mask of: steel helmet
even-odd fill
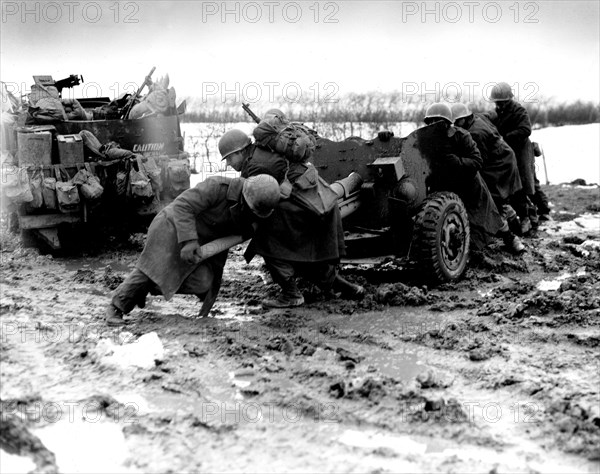
[[[513,95],[511,87],[508,83],[504,82],[500,82],[493,87],[491,93],[491,100],[495,102],[498,101],[504,101],[512,99]]]
[[[446,119],[452,125],[452,113],[450,107],[446,104],[440,102],[432,104],[428,107],[425,115],[425,119],[429,118],[440,117]]]
[[[275,108],[271,108],[273,109],[269,109],[265,114],[265,117],[271,115],[286,118],[285,114],[279,109]]]
[[[239,129],[233,129],[226,132],[219,141],[218,145],[219,151],[223,159],[227,158],[230,155],[242,150],[251,144],[249,136]]]
[[[460,103],[456,103],[451,106],[451,110],[452,116],[455,122],[456,122],[456,120],[470,116],[472,113],[465,104]]]
[[[279,201],[280,195],[280,188],[276,179],[269,175],[265,174],[261,174],[251,177],[245,180],[242,191],[243,196],[251,210],[260,218],[265,218],[269,216]]]

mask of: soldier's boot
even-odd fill
[[[507,249],[512,253],[517,255],[522,253],[526,250],[524,245],[520,239],[510,231],[506,231],[501,233],[501,237]]]
[[[550,212],[546,213],[539,214],[538,219],[540,222],[544,221],[548,221],[551,219],[549,213]]]
[[[520,234],[521,236],[525,236],[526,234],[532,230],[532,224],[529,218],[530,217],[525,217],[522,221],[521,219],[520,228]]]
[[[107,309],[105,315],[105,321],[107,325],[112,327],[121,326],[125,325],[126,323],[123,318],[124,313],[119,309],[112,304],[110,304]]]
[[[267,308],[291,308],[300,306],[304,304],[304,298],[293,279],[279,282],[282,291],[280,293],[276,299],[268,299],[263,302],[263,306]]]
[[[336,276],[332,286],[332,290],[336,292],[340,292],[342,296],[353,299],[362,299],[366,292],[365,288],[359,285],[350,282],[342,277],[338,274]]]
[[[508,224],[509,229],[512,233],[517,235],[521,235],[521,223],[519,218],[517,214],[513,208],[509,204],[505,204],[502,206],[502,210],[501,214]]]

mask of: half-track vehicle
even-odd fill
[[[131,108],[132,100],[112,101],[107,97],[77,99],[91,120],[65,120],[44,124],[22,124],[14,127],[15,158],[14,164],[21,173],[26,171],[31,179],[35,173],[41,172],[43,177],[54,177],[58,166],[64,179],[71,179],[79,170],[87,169],[99,178],[104,190],[102,197],[94,202],[81,199],[81,205],[71,213],[45,207],[33,208],[27,203],[20,203],[15,206],[19,227],[26,240],[31,241],[32,234],[53,249],[61,249],[61,237],[80,227],[90,224],[97,226],[121,222],[126,223],[141,216],[145,220],[173,200],[183,189],[173,192],[168,185],[168,170],[170,161],[186,162],[189,172],[189,161],[184,151],[178,110],[169,115],[155,114],[147,117],[131,119],[127,116],[125,108]],[[136,161],[139,156],[144,162],[151,156],[160,170],[162,187],[160,191],[156,190],[154,199],[141,204],[134,201],[128,193],[117,193],[109,181],[120,171],[128,175],[130,167],[138,168]],[[133,152],[135,157],[119,160],[111,160],[90,156],[87,152],[75,158],[71,152],[61,153],[61,147],[73,145],[73,136],[80,142],[81,131],[91,132],[100,144],[116,143],[121,149]],[[35,155],[40,152],[40,145],[32,146],[28,150],[18,149],[29,137],[42,132],[51,135],[44,153],[48,155],[42,162],[39,156],[31,156],[22,159],[22,153]],[[96,111],[110,103],[116,104],[112,115],[98,117]],[[52,85],[71,87],[76,76],[70,76],[71,82],[65,85],[53,80]],[[33,76],[46,79],[51,76]]]

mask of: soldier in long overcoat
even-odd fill
[[[280,154],[251,143],[250,138],[240,130],[233,129],[227,132],[219,141],[219,150],[229,166],[241,172],[242,176],[249,177],[264,173],[272,176],[281,184],[282,198],[271,216],[261,222],[246,252],[246,258],[250,260],[257,254],[262,256],[269,272],[282,291],[278,298],[263,301],[264,306],[279,308],[301,306],[305,299],[295,283],[295,275],[302,275],[325,290],[339,291],[350,297],[362,296],[364,289],[345,280],[338,273],[338,264],[341,256],[345,254],[344,236],[339,209],[335,201],[330,211],[322,215],[317,215],[301,205],[294,198],[294,193],[300,192],[295,185],[301,177],[311,176],[315,180],[318,176],[316,169],[309,163],[297,163],[289,161]]]
[[[451,108],[455,126],[468,131],[475,142],[482,158],[482,167],[479,172],[486,183],[492,197],[503,219],[503,225],[500,234],[508,248],[517,253],[523,252],[524,247],[520,240],[510,231],[507,219],[511,214],[517,216],[508,203],[509,198],[522,188],[515,156],[513,151],[500,135],[491,122],[481,116],[474,114],[462,103],[453,104]]]
[[[148,231],[147,241],[135,268],[115,291],[105,317],[109,325],[124,324],[123,315],[129,313],[135,306],[144,307],[147,293],[162,294],[168,301],[175,293],[186,294],[195,294],[204,301],[199,316],[207,316],[215,301],[222,281],[223,270],[227,256],[227,249],[201,262],[202,255],[200,246],[219,238],[234,235],[250,236],[253,232],[253,221],[269,216],[279,199],[279,186],[275,179],[266,174],[247,180],[243,178],[211,177],[182,193],[153,219]]]
[[[425,123],[429,125],[436,122],[443,122],[446,127],[446,134],[437,145],[438,152],[441,156],[436,162],[436,167],[428,182],[431,191],[450,191],[456,193],[464,203],[468,215],[471,232],[471,243],[473,248],[482,249],[487,243],[489,237],[495,235],[502,227],[502,219],[486,185],[479,172],[482,167],[482,159],[476,144],[467,131],[452,126],[452,114],[449,106],[442,103],[435,103],[428,107],[425,117]]]
[[[484,114],[495,126],[503,138],[513,150],[515,154],[522,186],[522,190],[516,193],[512,200],[513,206],[520,218],[523,233],[528,232],[531,227],[531,218],[537,222],[537,214],[531,198],[535,193],[535,161],[532,144],[529,138],[532,130],[531,124],[527,110],[515,100],[509,84],[502,82],[492,88],[491,97],[495,104],[495,111]]]

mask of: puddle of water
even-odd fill
[[[237,304],[225,302],[220,302],[216,301],[213,312],[210,313],[212,318],[226,320],[231,320],[231,323],[242,322],[249,322],[254,320],[254,316],[248,312],[253,309],[250,307],[237,305]]]
[[[0,450],[0,472],[4,473],[19,474],[25,474],[32,472],[36,469],[36,465],[32,460],[28,458],[15,455],[8,453],[3,450]]]
[[[388,435],[374,432],[350,430],[345,430],[338,439],[338,441],[349,446],[364,448],[369,449],[386,448],[390,449],[399,454],[404,455],[422,455],[426,453],[427,449],[427,444],[417,442],[406,436],[402,436]]]
[[[136,472],[125,466],[125,462],[128,455],[125,445],[125,439],[120,425],[112,423],[80,421],[76,416],[73,422],[63,421],[32,431],[35,435],[39,437],[42,442],[56,457],[56,463],[60,472],[95,473],[101,472],[111,474]]]
[[[372,348],[365,356],[364,364],[372,365],[376,367],[381,374],[405,381],[411,381],[420,373],[424,371],[426,367],[420,359],[417,351],[413,350],[402,350],[402,348],[392,351],[388,351]]]
[[[482,447],[459,445],[450,441],[419,436],[411,436],[388,434],[365,430],[351,430],[347,429],[342,432],[337,439],[342,444],[372,451],[379,448],[386,448],[401,456],[420,456],[427,455],[442,462],[451,458],[455,462],[460,461],[468,465],[488,466],[495,465],[502,471],[517,472],[537,472],[547,474],[570,472],[575,473],[582,473],[591,472],[584,468],[565,463],[564,459],[557,459],[548,453],[528,453],[523,451],[523,446],[519,446],[498,452],[492,449]]]
[[[370,335],[375,337],[393,334],[399,337],[411,336],[418,335],[433,329],[440,329],[444,327],[446,321],[452,317],[443,313],[434,313],[424,308],[394,307],[382,311],[363,313],[351,316],[340,316],[339,319],[343,321],[343,327],[345,331],[355,330],[361,334]]]
[[[57,258],[55,262],[61,263],[69,271],[74,271],[82,269],[97,270],[103,270],[108,266],[114,271],[128,273],[132,271],[135,266],[135,261],[128,264],[117,261],[104,261],[97,259],[61,259]]]
[[[193,413],[200,417],[207,411],[207,405],[211,402],[207,402],[206,399],[199,397],[194,397],[182,394],[164,392],[157,394],[152,394],[149,398],[148,405],[150,412],[159,413],[169,412],[188,413]]]

